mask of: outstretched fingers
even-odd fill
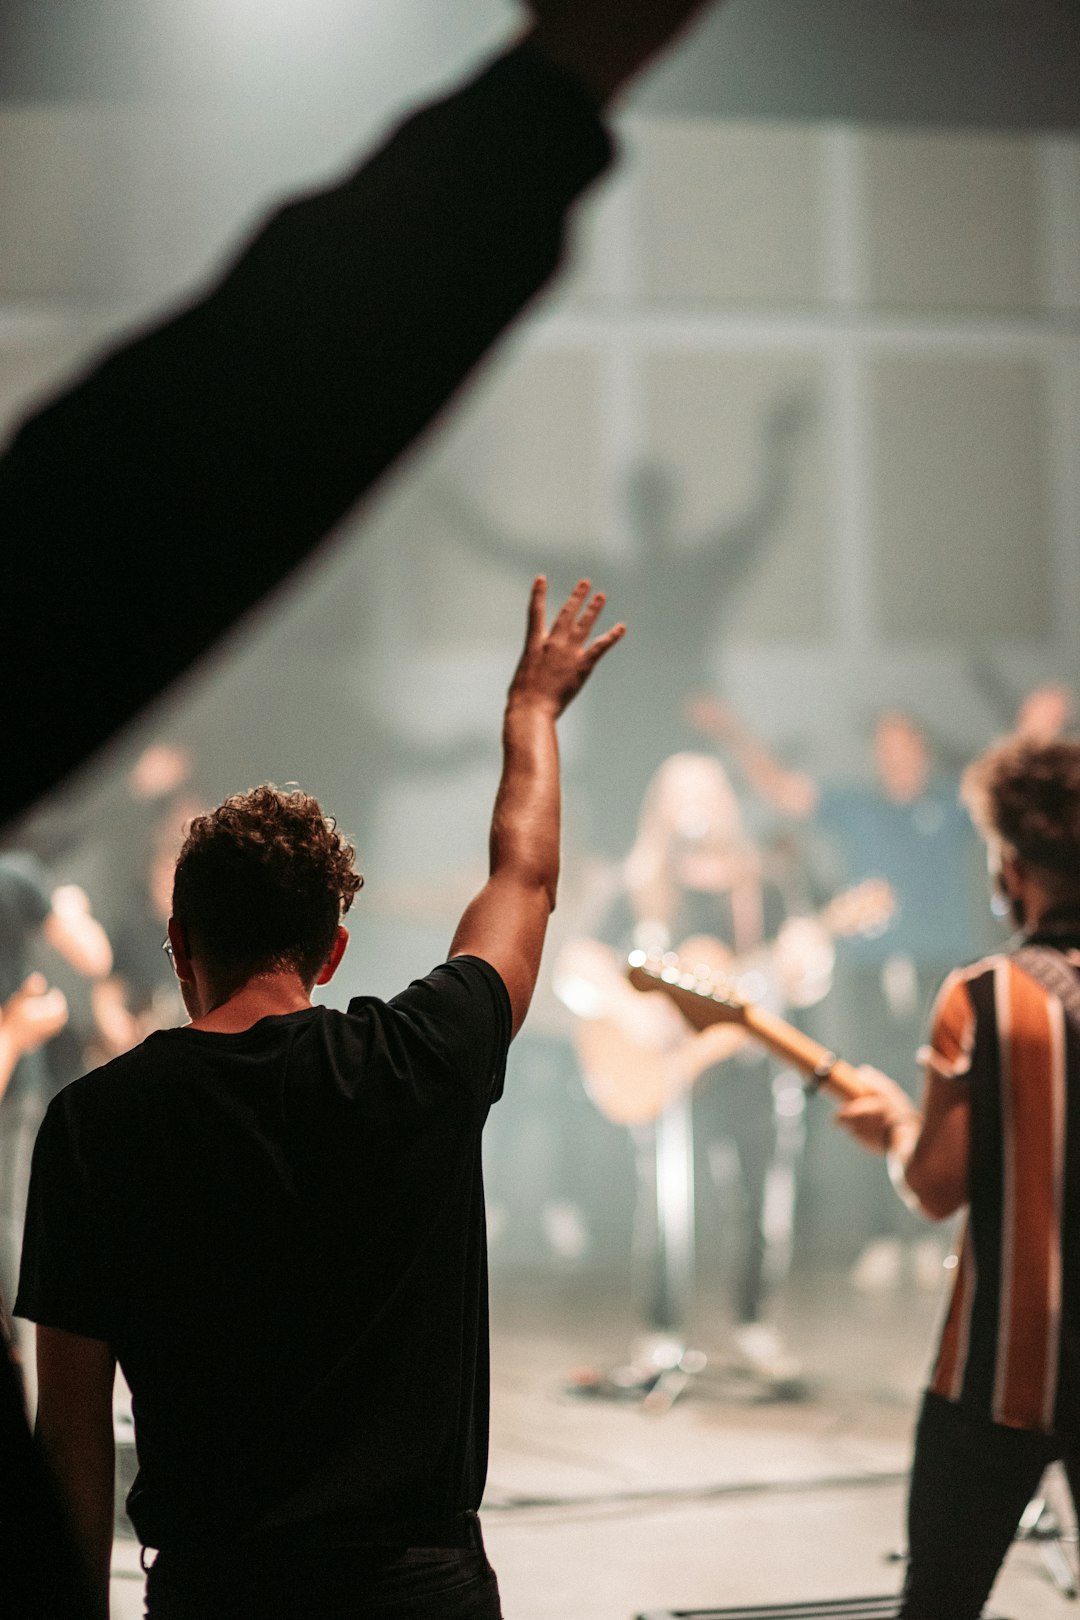
[[[530,594],[527,612],[526,646],[534,643],[546,633],[547,580],[545,575],[539,575],[534,578]]]
[[[557,614],[552,626],[552,633],[561,632],[569,632],[576,625],[581,608],[587,597],[590,589],[590,582],[586,579],[581,579],[575,586]]]
[[[585,606],[578,621],[576,627],[583,639],[587,639],[607,600],[604,592],[598,591]]]
[[[585,650],[584,655],[587,672],[591,671],[594,666],[626,633],[626,623],[620,622],[600,636]]]
[[[585,645],[608,599],[603,591],[597,591],[590,598],[591,582],[581,578],[572,591],[553,622],[550,634],[552,638],[566,637],[570,642],[578,644],[580,665],[587,674],[599,659],[625,634],[626,626],[622,622],[606,632],[590,645]]]

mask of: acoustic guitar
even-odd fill
[[[575,1016],[573,1040],[586,1091],[599,1111],[614,1123],[631,1127],[652,1122],[703,1073],[734,1056],[748,1042],[749,1028],[733,1019],[710,1018],[691,1029],[669,1000],[644,996],[626,976],[624,958],[599,941],[584,938],[570,942],[559,955],[553,977],[554,992]],[[675,955],[642,959],[680,963],[679,975],[728,987],[741,1004],[758,1008],[774,991],[777,977],[776,942],[737,958],[719,940],[702,935],[686,941]],[[839,895],[814,918],[816,939],[872,934],[885,928],[895,912],[895,895],[885,881],[872,878]],[[826,960],[811,963],[803,1005],[812,1005],[828,992],[833,954],[828,949]]]

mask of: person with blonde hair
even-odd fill
[[[634,943],[648,949],[690,947],[711,964],[758,972],[761,993],[777,1010],[814,1005],[830,988],[834,952],[826,933],[810,914],[804,889],[795,872],[769,861],[748,834],[738,798],[721,763],[711,755],[684,751],[670,756],[655,773],[642,804],[638,834],[625,865],[626,890],[633,919]],[[769,1254],[787,1247],[791,1233],[766,1230],[767,1191],[777,1172],[777,1127],[771,1061],[755,1045],[741,1044],[697,1078],[692,1105],[698,1156],[709,1181],[722,1186],[734,1169],[738,1204],[733,1228],[734,1250],[732,1349],[741,1367],[768,1385],[791,1384],[801,1370],[768,1317]],[[791,1194],[794,1163],[784,1167],[783,1178]]]

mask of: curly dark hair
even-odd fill
[[[293,968],[310,987],[330,954],[340,921],[364,881],[354,867],[355,851],[312,795],[263,783],[249,792],[228,797],[217,809],[193,819],[176,863],[172,909],[195,951],[204,957],[223,986],[231,991],[259,972]]]
[[[1000,839],[1023,862],[1051,876],[1057,889],[1080,890],[1080,743],[1061,741],[1045,744],[1011,740],[992,747],[965,770],[961,794],[983,836]]]

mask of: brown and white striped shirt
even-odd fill
[[[1076,1430],[1080,1264],[1080,1031],[1067,1017],[1062,1004],[1003,953],[951,974],[938,994],[927,1061],[940,1076],[968,1086],[970,1096],[969,1205],[959,1249],[954,1284],[930,1388],[1005,1426],[1039,1431]],[[1080,968],[1080,918],[1068,930],[1032,936],[1028,943],[1053,945]]]

